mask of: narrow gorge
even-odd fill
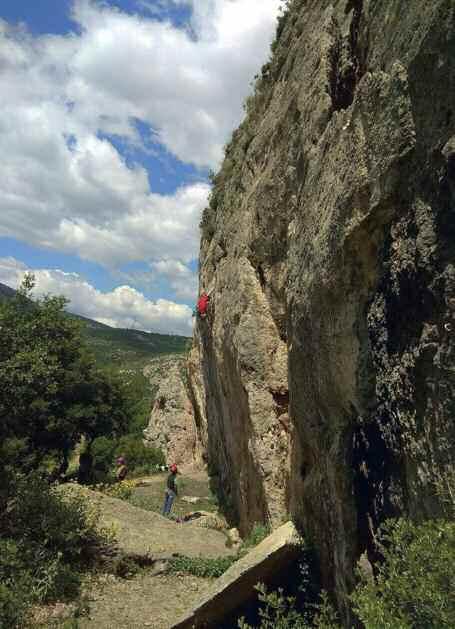
[[[336,595],[340,609],[347,611],[347,596],[354,584],[354,568],[362,552],[375,559],[374,537],[379,525],[388,517],[405,514],[416,520],[444,513],[438,490],[454,474],[455,344],[455,10],[454,0],[293,0],[280,19],[271,59],[262,69],[246,106],[246,117],[231,139],[201,222],[200,291],[211,291],[208,318],[196,320],[186,388],[186,436],[183,449],[195,464],[207,464],[231,521],[245,534],[258,521],[283,522],[289,514],[317,551],[324,586]]]

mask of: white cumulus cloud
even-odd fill
[[[191,310],[188,306],[160,298],[155,302],[149,300],[140,292],[129,286],[120,286],[109,292],[99,291],[75,273],[66,273],[60,270],[32,269],[37,283],[34,291],[36,295],[51,294],[65,296],[70,302],[68,308],[73,312],[115,327],[128,328],[163,333],[181,334],[189,337],[192,331]],[[25,273],[30,270],[21,262],[12,257],[0,258],[0,282],[14,288],[19,286]]]
[[[161,260],[151,264],[152,271],[168,280],[177,297],[194,301],[196,299],[198,284],[197,279],[197,275],[191,271],[188,267],[178,260]]]
[[[155,173],[148,173],[142,164],[130,164],[106,137],[115,134],[131,146],[143,144],[135,121],[139,120],[150,127],[155,138],[178,159],[200,166],[216,167],[222,154],[222,147],[241,116],[241,104],[248,92],[250,80],[267,57],[280,0],[172,0],[174,5],[186,4],[192,8],[191,29],[178,28],[151,15],[129,15],[103,1],[74,0],[73,17],[81,30],[77,33],[35,37],[0,20],[0,71],[2,79],[2,105],[0,109],[0,235],[20,239],[36,246],[52,248],[115,268],[123,263],[142,260],[150,263],[178,258],[183,264],[197,257],[199,219],[210,187],[200,182],[185,186],[169,196],[157,194],[149,187]],[[138,0],[138,6],[161,7],[149,0]]]

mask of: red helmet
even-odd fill
[[[177,471],[177,467],[176,464],[172,464],[170,467],[170,471],[174,473],[178,472]]]

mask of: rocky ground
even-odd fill
[[[96,590],[89,595],[89,614],[78,622],[80,629],[137,629],[145,627],[150,627],[154,629],[169,629],[178,619],[210,585],[210,580],[187,575],[172,575],[150,576],[146,571],[128,580],[111,577],[99,582]]]
[[[173,505],[172,514],[176,517],[184,517],[189,511],[200,510],[211,512],[217,512],[218,507],[216,499],[211,493],[206,473],[202,472],[195,472],[178,476],[179,496]],[[150,511],[160,512],[163,504],[164,490],[166,474],[160,474],[145,480],[144,485],[140,485],[136,488],[130,501],[136,506]],[[197,501],[187,502],[187,497],[197,498]]]
[[[167,574],[164,570],[166,566],[165,560],[177,554],[193,557],[215,558],[229,556],[233,551],[228,547],[226,532],[209,528],[201,529],[201,522],[180,523],[162,517],[159,513],[162,503],[166,474],[146,478],[134,491],[129,501],[116,499],[75,486],[71,491],[83,491],[100,511],[100,523],[114,531],[119,549],[124,555],[150,559],[151,565],[140,569],[133,576],[126,578],[102,573],[87,581],[82,597],[82,616],[73,622],[64,618],[74,614],[74,606],[61,606],[37,612],[41,627],[67,627],[83,629],[133,629],[141,627],[168,628],[199,598],[210,585],[213,580],[185,574]],[[193,475],[180,478],[180,496],[174,504],[173,515],[177,519],[197,510],[210,511],[216,516],[216,504],[210,492],[207,476],[201,472]],[[184,497],[191,497],[193,502],[187,502]]]

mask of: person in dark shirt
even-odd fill
[[[126,478],[128,471],[125,458],[120,456],[117,460],[117,467],[116,478],[117,482],[121,482],[122,481]]]
[[[177,466],[174,464],[170,466],[170,473],[167,478],[166,490],[165,495],[164,503],[162,513],[163,516],[168,516],[170,513],[174,499],[178,495],[178,491],[176,479],[177,473],[178,473]]]

